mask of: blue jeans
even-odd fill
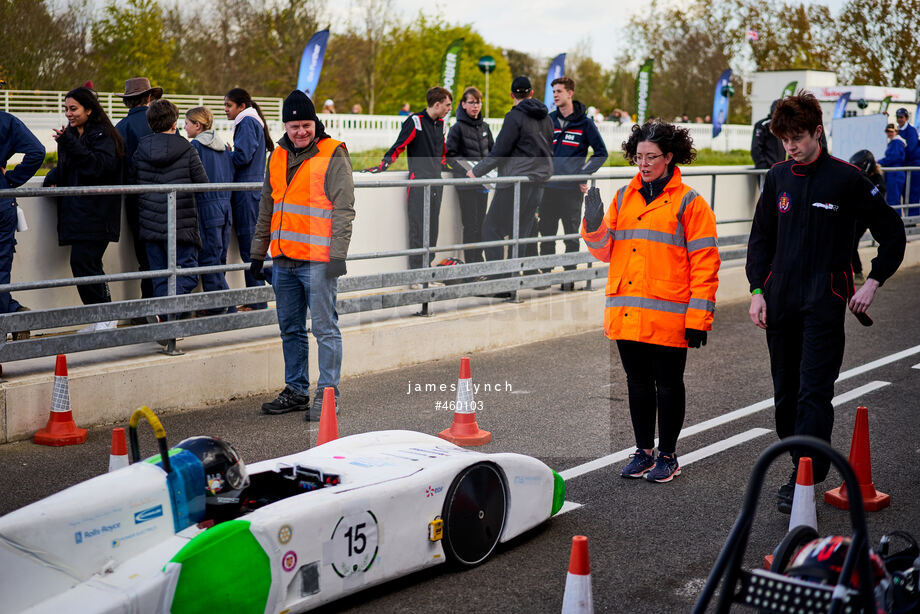
[[[273,271],[272,284],[276,298],[276,307],[285,365],[285,384],[298,393],[306,395],[309,391],[307,318],[308,312],[311,318],[311,329],[317,341],[318,351],[319,379],[316,388],[320,396],[326,387],[333,387],[337,398],[340,377],[342,353],[341,334],[338,327],[338,315],[335,307],[337,292],[337,279],[325,278],[326,262],[306,262],[294,268],[276,266]]]
[[[166,241],[148,241],[145,245],[151,270],[158,270],[167,268],[168,260]],[[198,266],[198,249],[195,245],[179,243],[176,247],[176,259],[178,268],[192,268]],[[190,294],[198,286],[198,277],[194,275],[184,275],[178,274],[176,278],[176,295]],[[153,292],[155,297],[168,296],[168,277],[161,277],[153,279]]]

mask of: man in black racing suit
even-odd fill
[[[774,389],[776,430],[780,439],[794,435],[811,435],[830,442],[834,417],[832,398],[844,351],[844,321],[846,307],[862,318],[873,299],[876,289],[897,270],[903,258],[906,240],[904,228],[896,212],[885,203],[879,192],[855,167],[826,153],[820,105],[814,96],[805,92],[779,101],[771,120],[771,131],[780,138],[790,159],[770,168],[756,208],[748,245],[746,271],[752,296],[749,314],[753,323],[766,331]],[[850,260],[856,215],[866,222],[880,246],[865,283],[855,292]],[[778,491],[778,508],[787,514],[791,509],[796,473]],[[815,482],[824,481],[830,465],[827,459],[814,459]]]

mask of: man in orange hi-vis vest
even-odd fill
[[[623,478],[645,478],[652,482],[668,482],[681,473],[675,450],[685,413],[685,390],[683,379],[688,347],[698,348],[706,344],[707,332],[712,329],[720,257],[717,249],[715,215],[709,206],[697,192],[682,182],[678,164],[688,164],[696,157],[688,130],[652,120],[642,126],[634,125],[629,139],[623,144],[625,157],[638,166],[639,173],[617,193],[605,216],[598,189],[588,190],[581,233],[592,255],[610,264],[606,289],[605,334],[616,343],[627,377],[629,405],[637,450],[621,472]],[[653,455],[656,416],[659,430],[658,456]]]
[[[334,387],[337,400],[342,356],[342,346],[336,309],[337,279],[346,273],[345,261],[351,237],[354,215],[354,186],[350,159],[344,144],[328,137],[311,101],[302,91],[294,90],[284,101],[282,111],[285,133],[272,153],[265,177],[251,250],[251,274],[260,278],[267,253],[272,258],[273,270],[272,278],[285,367],[285,387],[274,401],[263,404],[262,413],[275,414],[307,410],[305,421],[319,421],[322,405],[322,391],[327,387]],[[309,311],[311,329],[317,341],[319,373],[312,408],[309,402],[308,345],[306,320]]]

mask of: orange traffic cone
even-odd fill
[[[323,402],[316,444],[318,446],[338,438],[335,397],[335,389],[331,387],[325,387],[323,395]]]
[[[126,467],[130,465],[127,450],[125,431],[123,427],[115,427],[112,433],[112,439],[108,471],[111,472]]]
[[[575,535],[572,540],[569,569],[567,574],[562,609],[562,614],[593,614],[594,610],[591,584],[590,567],[588,547],[588,537],[580,535]]]
[[[789,532],[801,525],[809,526],[817,531],[817,526],[812,458],[807,457],[801,457],[798,464],[795,488],[789,524]],[[765,556],[763,566],[767,570],[771,569],[774,556],[770,554]]]
[[[52,398],[52,404],[48,421],[45,428],[38,430],[33,439],[34,443],[43,445],[58,446],[81,444],[87,439],[87,430],[76,427],[72,415],[67,374],[66,355],[57,355]]]
[[[457,396],[453,422],[450,428],[440,432],[438,436],[456,445],[467,446],[483,445],[491,441],[491,433],[480,429],[475,418],[475,405],[473,395],[470,365],[469,357],[462,357],[461,362],[457,388]]]
[[[848,460],[856,475],[864,502],[864,508],[868,511],[877,511],[890,505],[890,495],[881,492],[876,490],[872,478],[868,421],[868,409],[864,406],[859,406],[857,412]],[[837,488],[826,491],[824,497],[825,502],[831,505],[845,510],[849,509],[849,501],[845,483]]]

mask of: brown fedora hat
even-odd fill
[[[116,94],[123,98],[143,95],[149,92],[155,100],[162,97],[163,93],[163,87],[152,87],[148,78],[140,77],[127,79],[125,82],[125,94]]]

